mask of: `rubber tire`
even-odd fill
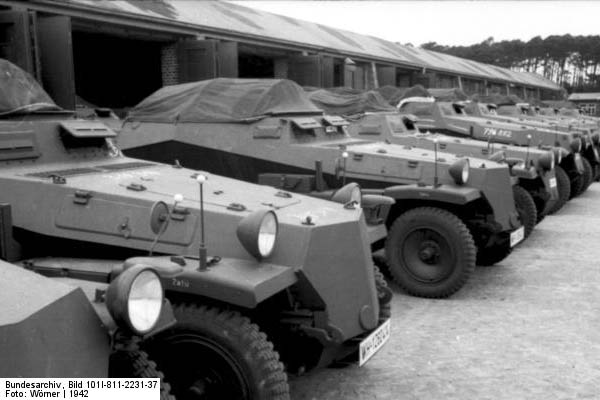
[[[185,333],[204,338],[208,338],[237,363],[243,371],[250,392],[247,400],[289,400],[290,396],[287,378],[283,365],[279,360],[279,356],[264,333],[259,330],[258,326],[238,312],[200,305],[188,304],[176,304],[173,311],[178,322],[175,326],[159,336],[149,352],[164,372],[167,379],[171,382],[175,395],[180,398],[177,394],[176,380],[169,377],[170,371],[163,367],[163,357],[176,357],[173,348],[169,349],[168,345],[170,337],[179,333]],[[181,357],[183,364],[186,357]],[[178,368],[188,368],[184,365]]]
[[[383,274],[377,266],[374,266],[374,278],[377,291],[379,306],[379,321],[380,323],[391,317],[391,302],[393,294],[386,281]]]
[[[477,265],[482,266],[491,266],[496,264],[508,257],[512,251],[512,249],[508,243],[503,243],[505,244],[499,245],[491,246],[484,249],[479,249],[477,256]]]
[[[160,400],[175,400],[175,396],[170,393],[171,388],[169,384],[165,382],[164,374],[158,370],[155,362],[151,361],[146,351],[139,350],[118,350],[111,354],[109,365],[109,377],[114,378],[160,378]]]
[[[534,201],[531,195],[522,186],[515,185],[513,188],[513,194],[516,208],[524,228],[524,235],[526,239],[529,236],[533,230],[537,222],[537,209]]]
[[[562,208],[566,203],[569,199],[571,194],[571,183],[567,174],[563,168],[559,166],[555,166],[555,173],[557,182],[557,186],[559,197],[555,202],[551,209],[550,208],[549,214],[553,214]]]
[[[582,190],[582,193],[586,191],[593,182],[594,180],[595,175],[594,173],[594,169],[591,164],[586,158],[582,157],[582,161],[584,166],[584,175],[583,173],[584,181],[584,186]]]
[[[407,293],[416,296],[430,298],[445,298],[458,291],[467,281],[475,268],[476,249],[473,238],[467,227],[457,216],[443,209],[432,207],[420,207],[408,211],[396,218],[389,230],[385,245],[385,249],[388,271],[393,280]],[[444,232],[444,236],[456,251],[457,262],[454,267],[450,277],[434,285],[426,284],[412,278],[402,265],[399,255],[403,237],[414,226],[422,226],[423,222],[436,227]]]
[[[570,179],[571,185],[570,199],[574,198],[581,194],[583,190],[585,183],[584,175],[585,175],[585,164],[584,167],[584,171],[581,175],[577,175],[572,179]]]

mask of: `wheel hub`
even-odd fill
[[[438,262],[441,253],[439,245],[435,241],[429,240],[425,240],[420,245],[418,253],[420,260],[428,264],[432,265]]]

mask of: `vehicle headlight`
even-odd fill
[[[577,153],[581,152],[582,148],[582,143],[580,138],[575,138],[571,141],[570,145],[571,149],[574,153]]]
[[[449,169],[449,173],[454,180],[456,184],[460,185],[464,184],[468,181],[469,175],[469,168],[470,170],[469,161],[467,158],[462,158],[457,160],[451,165]]]
[[[258,210],[243,218],[239,223],[237,229],[237,236],[244,248],[252,255],[259,260],[270,256],[274,249],[278,232],[278,222],[275,212],[268,210]]]
[[[553,151],[547,151],[539,157],[538,162],[539,167],[545,170],[550,170],[554,169],[555,165],[555,156]]]
[[[122,272],[109,286],[106,293],[106,303],[110,314],[120,327],[125,327],[134,333],[140,335],[150,332],[159,320],[161,314],[164,296],[163,288],[158,275],[149,267],[142,265],[136,265]]]
[[[555,158],[555,164],[558,165],[562,162],[562,152],[560,148],[553,148],[553,150]]]
[[[339,189],[332,195],[331,200],[342,204],[355,203],[359,207],[361,206],[361,202],[362,194],[360,187],[357,183],[353,182],[346,185]]]

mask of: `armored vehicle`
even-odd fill
[[[528,126],[490,120],[467,115],[464,111],[465,104],[457,102],[442,102],[436,101],[432,98],[413,97],[404,99],[400,102],[398,108],[401,113],[412,114],[419,118],[418,125],[421,130],[445,134],[458,137],[467,137],[482,141],[516,145],[531,148],[539,148],[549,150],[555,147],[561,148],[561,159],[559,165],[569,177],[571,184],[571,197],[578,195],[585,189],[585,182],[591,182],[591,166],[581,157],[582,143],[581,139],[575,137],[570,133],[537,129]]]
[[[392,197],[396,201],[385,221],[390,230],[385,243],[375,243],[375,249],[385,246],[390,272],[401,287],[411,294],[428,297],[447,297],[464,285],[475,266],[476,246],[480,263],[491,264],[504,258],[523,237],[523,229],[514,205],[508,167],[486,160],[461,158],[441,152],[435,160],[434,152],[349,138],[345,130],[346,121],[338,117],[326,116],[312,104],[300,86],[288,80],[220,79],[162,88],[131,110],[119,135],[119,144],[131,156],[164,162],[178,161],[184,165],[288,190],[309,192],[337,188],[350,181],[360,184],[364,192]]]
[[[99,276],[94,276],[95,282],[61,275],[63,271],[55,271],[56,278],[47,278],[27,270],[33,264],[33,260],[21,260],[17,266],[0,260],[0,298],[4,308],[0,316],[0,350],[4,361],[0,367],[0,377],[150,377],[161,378],[161,400],[172,399],[169,387],[156,365],[138,345],[142,335],[147,337],[169,327],[174,323],[169,303],[162,303],[163,291],[158,276],[147,267],[137,266],[108,284],[108,276],[104,277],[104,283],[98,282]],[[1,209],[2,244],[0,249],[4,257],[13,255],[9,208],[5,204]],[[135,307],[125,308],[120,303],[134,303]],[[72,260],[73,263],[84,264],[86,260]]]
[[[287,379],[279,354],[290,371],[326,364],[355,353],[363,363],[384,345],[390,334],[389,313],[391,293],[372,263],[363,211],[356,204],[355,191],[344,188],[332,194],[338,202],[317,199],[184,168],[125,158],[112,141],[117,134],[98,121],[73,119],[71,113],[58,109],[45,94],[42,102],[25,95],[21,104],[0,117],[0,202],[12,205],[13,230],[31,269],[45,273],[81,277],[128,276],[141,265],[153,269],[159,276],[168,297],[173,303],[177,324],[139,343],[158,364],[175,396],[182,398],[239,399],[284,399],[289,397]],[[41,90],[30,77],[12,66],[10,84],[22,86],[21,92],[29,93],[34,86]],[[133,305],[117,297],[114,301],[122,309]],[[100,260],[82,262],[80,258]]]
[[[555,155],[561,157],[558,148],[555,153],[546,150],[530,149],[509,145],[498,145],[494,143],[478,141],[468,138],[455,138],[439,134],[419,133],[417,117],[399,114],[396,109],[387,103],[379,93],[371,91],[357,94],[339,94],[327,89],[309,91],[309,96],[315,105],[324,110],[327,115],[338,115],[344,117],[351,122],[347,129],[351,136],[369,140],[382,141],[431,150],[435,148],[441,151],[468,156],[492,159],[501,163],[507,163],[512,176],[517,177],[519,185],[512,188],[519,193],[514,196],[523,200],[517,203],[517,209],[521,203],[526,210],[520,212],[527,237],[537,221],[553,209],[559,209],[569,197],[570,184],[567,176],[561,179],[563,192],[559,203],[558,198],[557,181],[553,167]]]
[[[532,117],[522,114],[524,109],[530,108],[525,104],[511,104],[509,99],[498,105],[490,103],[467,103],[465,110],[469,115],[495,120],[512,123],[512,122],[527,126],[531,126],[548,134],[551,130],[554,137],[557,132],[573,135],[571,137],[580,139],[582,143],[582,149],[580,153],[582,158],[581,165],[583,171],[584,179],[579,182],[583,187],[577,192],[583,191],[590,184],[594,177],[597,179],[600,173],[600,166],[598,160],[600,137],[600,133],[595,133],[588,127],[582,125],[572,124],[556,120],[550,121],[542,118]],[[499,115],[497,109],[501,108],[504,115]],[[566,148],[564,142],[562,147]]]

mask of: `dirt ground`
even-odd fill
[[[405,296],[396,286],[392,312],[392,338],[363,368],[324,369],[291,380],[292,400],[319,399],[461,399],[600,399],[600,183],[596,183],[578,198],[570,201],[557,214],[545,218],[528,238],[503,262],[493,267],[478,267],[471,279],[460,292],[446,300],[430,300]]]

